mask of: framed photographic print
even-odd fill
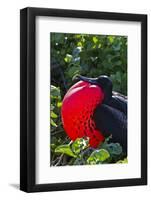
[[[40,8],[26,8],[21,10],[20,15],[20,128],[20,189],[27,192],[32,192],[77,189],[112,187],[139,185],[147,185],[147,16],[142,14],[136,14],[114,13],[74,10],[68,10]]]

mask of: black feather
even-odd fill
[[[127,98],[124,96],[118,93],[113,92],[112,98],[106,102],[105,103],[105,104],[117,109],[118,110],[122,112],[127,116]]]
[[[117,103],[118,101],[115,97],[115,100],[113,97],[112,102],[108,103],[111,105],[102,104],[97,106],[94,112],[94,113],[93,117],[96,125],[96,128],[101,131],[104,136],[107,137],[111,135],[112,135],[112,139],[109,141],[120,143],[123,148],[123,150],[127,155],[127,117],[125,113],[127,113],[127,112],[124,107],[123,109],[120,103],[122,102]]]

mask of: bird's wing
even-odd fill
[[[105,104],[110,106],[111,107],[116,109],[122,112],[127,116],[127,98],[122,95],[121,95],[118,93],[113,93],[112,98],[107,102]]]
[[[100,104],[102,105],[98,105],[94,112],[94,113],[93,117],[96,125],[96,128],[102,132],[105,137],[112,135],[111,143],[112,142],[117,142],[121,144],[123,148],[124,151],[127,152],[127,117],[124,113],[117,109],[105,104]]]

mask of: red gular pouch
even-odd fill
[[[64,129],[67,134],[70,138],[72,140],[83,137],[88,137],[89,139],[90,146],[95,148],[105,139],[102,133],[98,130],[97,129],[95,123],[93,119],[93,115],[94,111],[98,104],[101,104],[104,98],[104,94],[102,90],[99,86],[83,81],[79,81],[70,88],[64,97],[61,111],[61,115]]]

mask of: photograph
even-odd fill
[[[27,192],[36,192],[69,190],[146,185],[147,181],[147,61],[147,15],[143,14],[110,12],[103,12],[83,10],[76,10],[28,7],[21,10],[20,15],[21,22],[20,35],[20,110],[20,190]]]
[[[128,164],[128,153],[127,110],[128,101],[127,92],[127,58],[128,36],[124,35],[101,35],[78,33],[67,33],[51,32],[50,35],[50,167],[56,166],[94,165],[115,163],[116,164]]]

